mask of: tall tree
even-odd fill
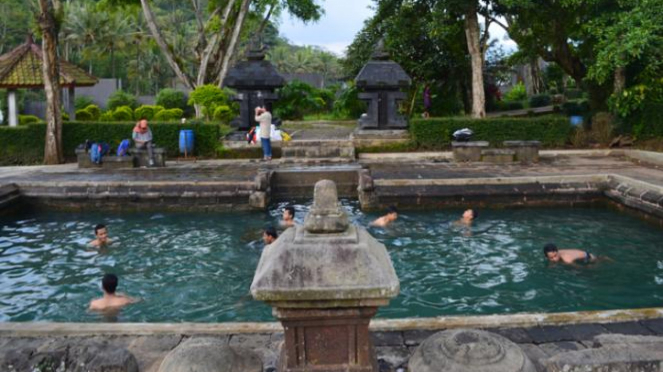
[[[221,86],[233,60],[248,16],[252,5],[256,11],[266,13],[265,18],[268,19],[267,15],[284,10],[305,21],[318,20],[324,10],[313,0],[191,0],[189,8],[195,16],[195,28],[196,32],[195,43],[192,49],[193,62],[189,55],[177,54],[173,45],[173,40],[169,40],[165,31],[168,27],[160,23],[155,11],[155,0],[106,0],[110,5],[139,4],[150,32],[171,69],[182,83],[190,89],[195,89],[198,85],[213,84]],[[197,108],[197,117],[202,113]]]
[[[37,20],[42,36],[42,50],[44,85],[47,101],[46,120],[47,124],[45,141],[44,164],[61,164],[64,160],[62,141],[61,90],[60,83],[59,62],[57,53],[59,25],[58,20],[61,15],[62,9],[62,5],[59,0],[39,0],[39,10],[37,14]]]

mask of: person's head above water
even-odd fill
[[[560,259],[559,251],[556,245],[552,243],[549,243],[544,246],[543,251],[545,256],[551,261],[559,261]]]
[[[287,206],[289,207],[285,207],[283,211],[283,220],[287,222],[292,221],[294,220],[295,214],[295,208],[291,206]]]
[[[118,285],[118,278],[115,274],[109,273],[105,274],[102,280],[102,286],[103,290],[106,294],[113,295],[115,294],[116,289]]]
[[[472,221],[478,218],[478,212],[474,209],[468,209],[466,210],[465,210],[462,216],[462,219],[466,221]]]
[[[263,241],[268,245],[273,243],[278,237],[276,230],[273,226],[269,226],[264,230],[263,235]]]
[[[398,217],[398,211],[396,207],[397,206],[392,205],[387,208],[387,212],[386,217],[391,221],[393,221],[397,219]]]
[[[94,229],[95,235],[99,243],[104,243],[108,241],[108,233],[107,228],[105,225],[101,224],[97,224]]]

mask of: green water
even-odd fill
[[[401,294],[377,316],[391,318],[513,313],[518,312],[551,312],[663,306],[663,229],[608,209],[538,209],[482,210],[479,220],[470,228],[461,228],[452,223],[462,211],[403,212],[393,227],[369,229],[373,235],[387,246],[401,283]],[[52,212],[36,214],[28,212],[0,219],[0,321],[27,321],[38,320],[79,322],[106,320],[86,310],[89,301],[100,295],[100,279],[104,272],[115,272],[120,278],[119,291],[141,298],[141,302],[125,308],[116,320],[128,322],[178,322],[273,321],[270,308],[250,298],[248,290],[262,250],[261,230],[265,225],[277,222],[282,204],[265,213],[201,214],[147,213],[125,214],[103,213],[98,210],[81,213]],[[561,247],[575,247],[610,257],[615,261],[577,267],[546,263],[541,246],[554,240]],[[92,227],[98,223],[107,223],[114,245],[100,252],[89,249],[85,244],[93,238]],[[365,215],[352,203],[344,203],[354,223],[366,225],[377,215]],[[302,220],[308,205],[297,205],[298,221]]]

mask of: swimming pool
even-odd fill
[[[456,226],[453,222],[462,210],[402,211],[398,222],[387,228],[369,228],[370,232],[387,246],[401,283],[401,294],[386,308],[380,310],[378,317],[394,318],[534,312],[551,312],[663,306],[663,229],[610,208],[576,208],[483,209],[477,222],[470,228]],[[104,320],[86,310],[90,300],[101,295],[99,281],[104,272],[115,272],[120,278],[119,291],[142,298],[141,302],[125,308],[117,320],[127,322],[208,322],[273,320],[269,306],[252,300],[248,291],[262,249],[261,228],[279,220],[282,203],[265,212],[189,214],[177,213],[107,213],[98,210],[79,213],[25,211],[0,220],[0,321],[62,321],[83,322]],[[614,261],[581,267],[547,264],[542,253],[542,246],[551,240],[560,246],[586,249],[595,254],[610,256]],[[106,223],[115,244],[101,251],[90,250],[85,244],[93,238],[92,227],[98,223]],[[365,226],[378,215],[363,213],[355,202],[343,202],[353,221]],[[297,205],[300,222],[309,205]]]

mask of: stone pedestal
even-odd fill
[[[369,324],[371,319],[377,311],[377,307],[363,308],[359,307],[330,310],[320,309],[275,309],[274,313],[284,326],[284,334],[286,346],[282,351],[279,367],[279,371],[325,371],[370,372],[377,371],[377,362],[370,341]]]
[[[277,240],[264,250],[251,286],[251,293],[255,299],[264,301],[274,307],[274,314],[284,326],[285,340],[279,372],[302,372],[306,371],[327,372],[343,371],[362,372],[378,372],[369,336],[368,326],[378,307],[387,305],[390,299],[399,293],[399,282],[385,247],[371,236],[363,227],[351,225],[343,208],[339,205],[336,186],[331,180],[321,180],[315,186],[313,206],[305,218],[304,226],[296,226],[285,231]]]
[[[134,167],[149,167],[149,158],[147,149],[132,148],[128,151],[133,157]],[[165,167],[166,155],[166,149],[162,148],[154,147],[153,150],[154,163],[153,167]]]
[[[456,162],[476,162],[481,161],[481,154],[482,150],[487,149],[489,145],[489,143],[485,141],[473,141],[469,142],[452,142],[453,155]]]

